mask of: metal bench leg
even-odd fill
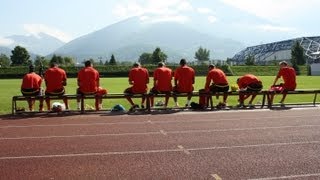
[[[262,100],[261,109],[263,108],[265,104],[266,94],[263,94]]]
[[[319,93],[316,92],[314,98],[313,103],[314,107],[316,104],[317,94]]]
[[[84,96],[81,96],[81,113],[83,114],[85,111],[84,100]]]

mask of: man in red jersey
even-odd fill
[[[36,96],[40,95],[41,89],[42,78],[37,74],[35,72],[34,73],[35,69],[33,65],[30,65],[29,68],[29,73],[28,73],[25,75],[24,75],[21,86],[21,92],[23,95],[24,96],[28,96],[27,100],[30,112],[31,111],[33,111],[33,108],[35,101],[36,100],[32,99],[32,96]],[[42,111],[43,109],[43,100],[40,99],[39,111]]]
[[[107,90],[100,87],[100,78],[99,73],[95,68],[94,70],[93,65],[91,61],[86,61],[85,63],[85,67],[81,69],[78,73],[77,81],[78,83],[79,88],[77,90],[77,94],[84,95],[96,95],[95,102],[95,107],[97,111],[101,109],[102,109],[102,96],[106,94],[107,94]],[[80,99],[77,100],[78,104],[78,109],[80,109]]]
[[[174,73],[174,83],[175,87],[173,88],[173,92],[176,93],[186,93],[188,94],[186,106],[188,107],[190,106],[190,102],[192,97],[192,93],[194,89],[193,85],[195,82],[195,73],[194,69],[188,66],[186,61],[185,59],[181,59],[180,62],[180,67],[177,68]],[[175,96],[174,95],[174,99],[176,106],[179,106],[177,101],[177,97]]]
[[[229,86],[226,75],[225,74],[222,70],[217,68],[212,64],[208,66],[209,70],[209,71],[206,78],[205,91],[208,92],[216,93],[219,92],[223,92],[223,102],[220,102],[217,107],[219,108],[223,108],[226,107],[226,103],[228,95],[227,93],[229,89]],[[218,96],[217,97],[218,99]]]
[[[57,63],[53,62],[51,63],[50,64],[50,68],[45,71],[44,77],[46,85],[46,89],[45,94],[47,96],[60,96],[65,94],[65,90],[64,86],[68,85],[67,84],[67,78],[66,73],[63,69],[59,68]],[[47,109],[49,110],[51,109],[50,102],[50,97],[46,98]],[[68,102],[66,98],[63,99],[67,110],[68,108]]]
[[[283,61],[279,63],[280,69],[273,83],[272,87],[273,87],[277,86],[280,91],[283,95],[282,99],[280,101],[281,106],[284,106],[284,101],[287,95],[287,91],[291,91],[295,90],[296,86],[296,74],[295,70],[291,67],[290,67],[286,61]],[[275,93],[270,93],[268,96],[268,103],[269,107],[272,105]],[[281,76],[284,82],[283,84],[277,85],[276,84],[279,78],[281,78]]]
[[[124,93],[129,95],[136,94],[143,94],[147,92],[147,85],[149,82],[149,74],[147,69],[142,67],[141,67],[140,63],[136,62],[133,66],[131,70],[129,72],[129,84],[132,85],[131,87],[127,88],[124,92]],[[134,103],[130,96],[126,96],[127,100],[128,100],[132,107],[129,109],[132,110],[139,107],[138,105],[134,104]],[[142,97],[141,108],[144,108],[145,98],[146,97]]]
[[[165,101],[165,107],[167,107],[169,98],[171,96],[169,96],[172,90],[172,82],[171,84],[172,76],[172,71],[169,67],[168,69],[163,62],[161,62],[158,64],[158,68],[154,71],[153,75],[154,77],[154,86],[150,91],[151,98],[150,96],[150,103],[152,107],[154,104],[154,97],[151,95],[158,94],[166,94]]]
[[[244,107],[244,100],[250,97],[251,95],[251,98],[248,104],[248,105],[250,108],[254,108],[254,106],[252,103],[255,98],[257,94],[257,92],[261,91],[263,87],[262,84],[261,80],[255,76],[251,74],[247,74],[237,79],[237,83],[239,87],[240,91],[239,92],[239,107]],[[251,93],[248,93],[249,92]]]

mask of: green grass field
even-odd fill
[[[0,82],[1,86],[0,93],[0,114],[7,114],[11,113],[11,104],[12,96],[21,95],[20,90],[21,80],[15,79],[1,79]],[[128,83],[127,78],[101,78],[101,86],[108,89],[108,93],[121,93],[125,88],[129,87]],[[298,84],[297,89],[320,89],[320,76],[297,76],[297,82]],[[286,102],[305,102],[312,101],[314,95],[288,95]],[[110,108],[116,104],[121,104],[128,108],[130,107],[126,100],[109,100],[105,99],[103,103],[103,108]],[[66,90],[67,94],[75,94],[77,86],[75,78],[70,78],[67,85]],[[274,76],[260,76],[261,80],[263,81],[264,89],[268,89],[274,80]],[[205,83],[205,77],[196,77],[195,91],[196,90],[203,88]],[[228,98],[228,105],[237,105],[237,97],[233,96]],[[230,85],[236,84],[236,79],[239,77],[233,76],[229,76],[228,79]],[[179,104],[184,106],[186,99],[184,98],[178,98]],[[70,109],[76,109],[76,105],[75,101],[70,101]],[[18,102],[18,107],[27,107],[27,102]],[[94,102],[91,100],[87,100],[86,104],[93,106]],[[135,103],[140,104],[140,99],[135,99]],[[262,97],[257,97],[256,102],[260,101]],[[194,98],[191,100],[197,102],[199,98]],[[174,100],[170,99],[170,105],[173,105],[173,101]],[[277,96],[275,102],[277,102],[280,96]],[[152,83],[150,83],[149,88],[151,88]],[[214,98],[214,104],[216,101]],[[36,103],[36,109],[38,108]]]

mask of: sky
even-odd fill
[[[68,42],[73,39],[100,29],[130,17],[135,16],[141,16],[141,18],[151,18],[142,15],[150,13],[156,14],[159,20],[165,21],[169,20],[182,21],[180,22],[188,21],[188,17],[185,14],[189,12],[196,12],[207,15],[207,23],[214,23],[219,21],[218,17],[216,13],[219,6],[215,6],[214,2],[218,2],[225,6],[229,6],[263,19],[271,23],[257,25],[257,30],[263,31],[282,32],[286,32],[298,37],[311,35],[315,36],[319,36],[320,24],[318,18],[318,10],[320,6],[320,0],[89,0],[5,0],[1,0],[0,15],[0,45],[7,45],[11,43],[6,37],[12,35],[36,35],[43,32],[59,39],[64,42]],[[226,12],[218,16],[228,16],[230,13]]]

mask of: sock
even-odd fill
[[[81,103],[79,102],[77,102],[77,108],[80,109],[81,109]]]
[[[190,106],[190,100],[187,100],[187,105]]]

